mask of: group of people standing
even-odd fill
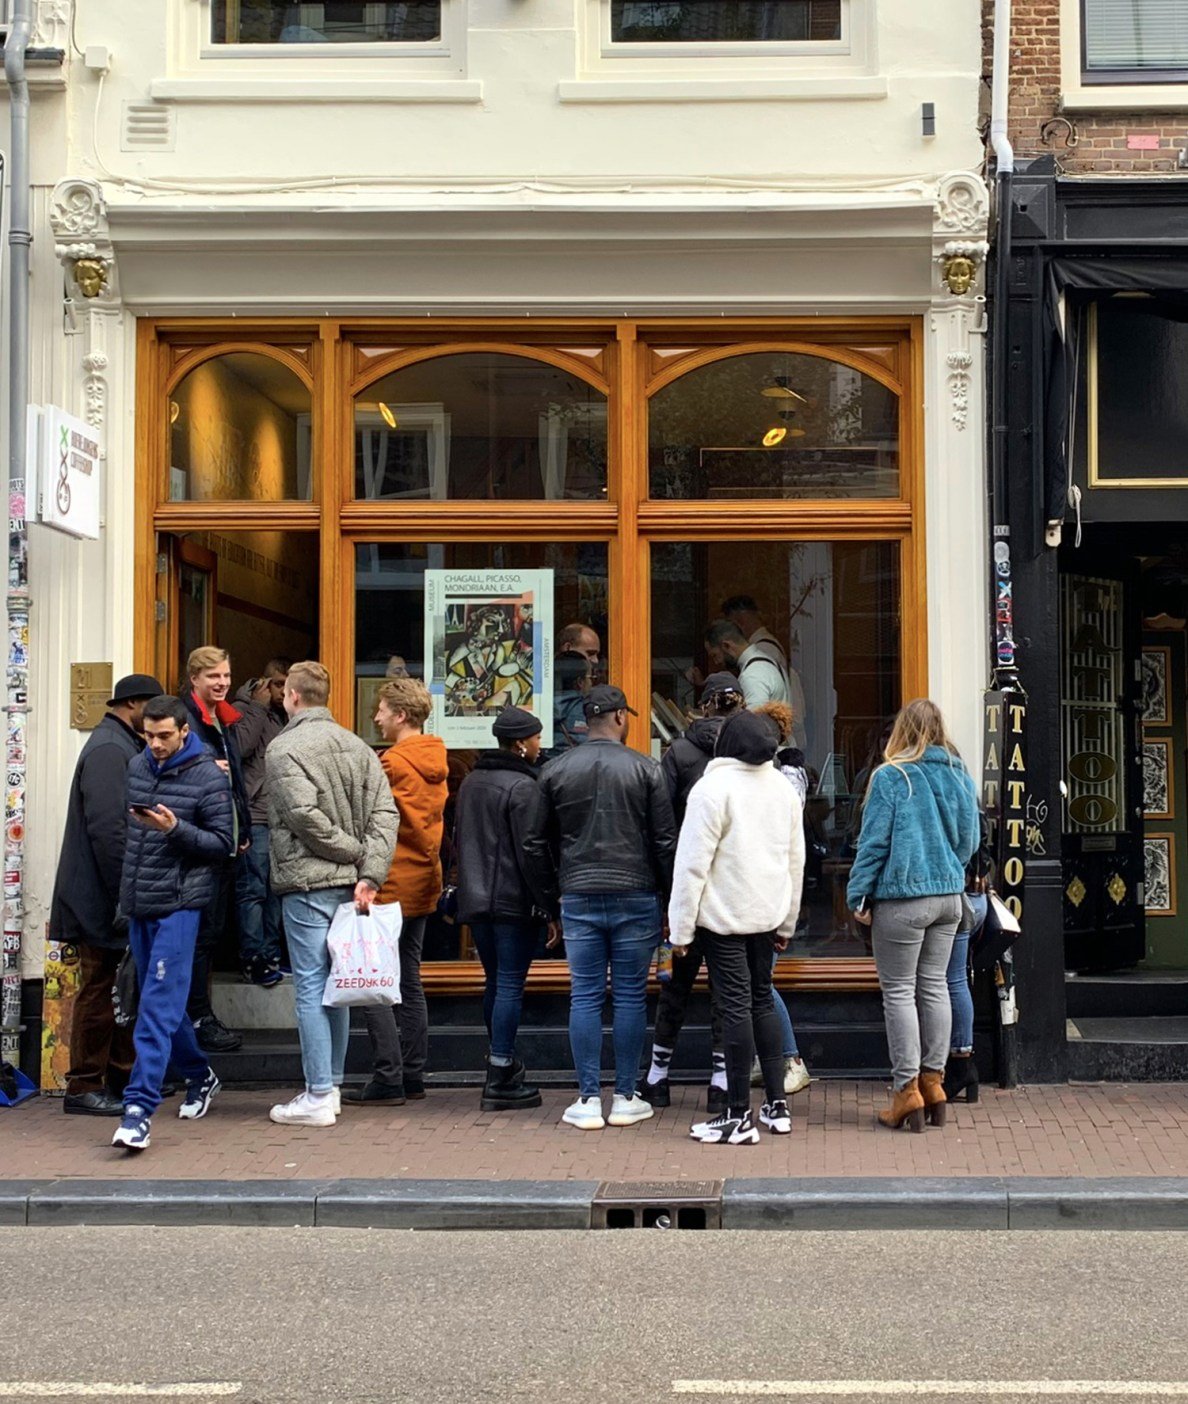
[[[442,739],[423,733],[432,705],[425,685],[408,675],[389,677],[380,689],[374,723],[386,742],[382,755],[332,719],[329,673],[318,662],[276,663],[229,703],[230,659],[208,647],[190,657],[189,687],[173,697],[144,675],[123,678],[77,766],[52,916],[56,939],[79,943],[83,965],[66,1110],[122,1117],[112,1144],[144,1150],[170,1067],[185,1089],[179,1117],[200,1119],[221,1087],[207,1055],[222,1050],[209,995],[210,957],[233,893],[238,903],[244,978],[269,987],[280,979],[280,927],[289,950],[305,1087],[269,1113],[277,1124],[332,1127],[346,1104],[395,1106],[424,1096],[429,1014],[419,972],[426,922],[443,895],[442,844],[449,764]],[[748,695],[744,675],[723,669],[703,681],[701,715],[658,762],[626,746],[634,712],[619,687],[592,681],[597,634],[579,625],[564,653],[584,664],[579,707],[568,704],[567,742],[542,766],[540,717],[508,706],[493,721],[495,748],[480,755],[455,796],[456,917],[469,928],[486,976],[483,1013],[491,1041],[481,1106],[495,1112],[541,1105],[515,1049],[525,987],[536,954],[563,944],[571,975],[569,1033],[579,1092],[561,1120],[583,1131],[636,1124],[670,1103],[669,1070],[699,969],[709,970],[714,1060],[705,1116],[690,1133],[704,1143],[748,1144],[792,1129],[787,1099],[811,1082],[772,969],[798,928],[805,862],[803,804],[809,781],[787,697]],[[848,896],[857,921],[871,921],[896,1083],[886,1125],[942,1123],[950,1036],[949,965],[965,909],[960,895],[979,834],[975,792],[933,703],[918,700],[901,711],[869,787]],[[374,1069],[364,1085],[343,1089],[350,1011],[323,1005],[330,925],[338,908],[401,902],[400,1004],[364,1010]],[[110,988],[121,946],[129,941],[140,981],[139,1010],[133,1038],[113,1023]],[[649,971],[662,939],[672,946],[671,978],[662,984],[651,1052],[643,1068]],[[614,1081],[609,1109],[601,1097],[603,1011],[610,977]],[[753,1081],[764,1091],[757,1117],[750,1102]]]

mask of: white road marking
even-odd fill
[[[243,1387],[242,1382],[179,1382],[154,1385],[141,1383],[39,1381],[0,1382],[0,1399],[17,1398],[95,1397],[104,1398],[194,1398],[227,1397],[239,1394]]]
[[[1188,1381],[1081,1380],[795,1380],[779,1381],[677,1380],[673,1382],[673,1393],[715,1396],[760,1396],[794,1398],[846,1397],[1021,1396],[1073,1396],[1188,1398]]]

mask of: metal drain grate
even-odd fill
[[[637,1228],[716,1229],[721,1228],[721,1202],[724,1182],[720,1180],[685,1181],[607,1181],[601,1183],[592,1203],[591,1227],[599,1229]]]

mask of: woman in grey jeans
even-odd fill
[[[873,926],[873,949],[881,987],[894,1086],[892,1106],[878,1115],[883,1125],[923,1131],[926,1119],[943,1125],[946,1099],[942,1084],[951,1031],[951,1013],[946,972],[960,917],[966,867],[977,845],[979,825],[975,787],[947,734],[941,711],[929,699],[916,699],[900,710],[884,753],[884,762],[874,773],[864,801],[861,831],[846,896],[857,921]]]

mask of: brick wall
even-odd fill
[[[1016,0],[1012,7],[1010,133],[1019,160],[1053,153],[1068,174],[1166,174],[1176,170],[1178,151],[1188,145],[1188,95],[1182,112],[1060,112],[1060,0]],[[983,12],[984,70],[988,86],[991,66],[994,0],[986,0]],[[1159,147],[1154,150],[1130,150],[1128,139],[1155,136]],[[1069,130],[1066,121],[1072,123],[1077,145],[1068,145]]]

